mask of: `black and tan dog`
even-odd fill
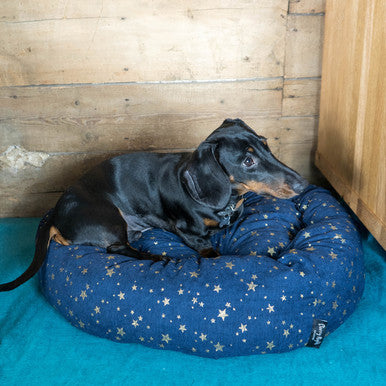
[[[243,208],[243,194],[250,191],[282,198],[290,198],[302,192],[308,184],[302,177],[276,159],[270,151],[265,138],[258,135],[242,121],[228,119],[191,153],[134,153],[122,155],[103,162],[83,176],[77,183],[66,190],[47,220],[38,233],[34,258],[29,268],[16,280],[0,285],[0,291],[11,290],[28,280],[37,272],[44,261],[48,245],[52,238],[63,245],[76,244],[93,245],[106,248],[109,253],[117,253],[137,258],[158,261],[165,258],[137,251],[129,243],[139,238],[144,230],[154,227],[161,228],[179,235],[186,244],[207,257],[211,247],[210,236],[221,228],[230,225],[240,216]]]

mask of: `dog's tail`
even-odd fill
[[[43,263],[45,259],[50,239],[50,229],[53,224],[53,211],[51,211],[46,218],[38,230],[36,238],[35,252],[34,257],[30,265],[24,273],[14,280],[8,283],[0,284],[0,292],[8,291],[12,290],[16,288],[34,276],[39,270]]]

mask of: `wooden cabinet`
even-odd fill
[[[327,0],[326,5],[325,30],[322,75],[320,115],[316,164],[326,177],[383,247],[386,248],[386,143],[385,106],[386,49],[385,40],[386,2],[382,0]]]

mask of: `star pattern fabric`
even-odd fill
[[[184,245],[178,236],[159,229],[152,229],[145,232],[133,247],[172,258],[167,262],[139,261],[129,257],[116,254],[107,254],[103,248],[76,245],[64,246],[51,242],[46,261],[40,272],[42,290],[49,302],[76,327],[86,332],[118,342],[143,344],[152,348],[173,350],[213,358],[231,356],[285,352],[306,346],[315,319],[327,320],[327,335],[341,325],[355,310],[364,288],[364,269],[360,238],[353,222],[346,210],[325,190],[311,185],[306,191],[291,200],[285,200],[248,193],[245,197],[245,208],[242,219],[213,236],[212,243],[222,256],[214,259],[201,258],[197,252]]]

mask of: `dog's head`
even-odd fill
[[[183,172],[183,181],[191,197],[196,201],[215,210],[224,209],[238,197],[249,191],[264,195],[268,194],[275,197],[287,199],[301,193],[308,185],[307,181],[293,170],[277,160],[271,152],[264,137],[258,135],[240,119],[228,119],[203,142],[199,146],[193,153]]]

